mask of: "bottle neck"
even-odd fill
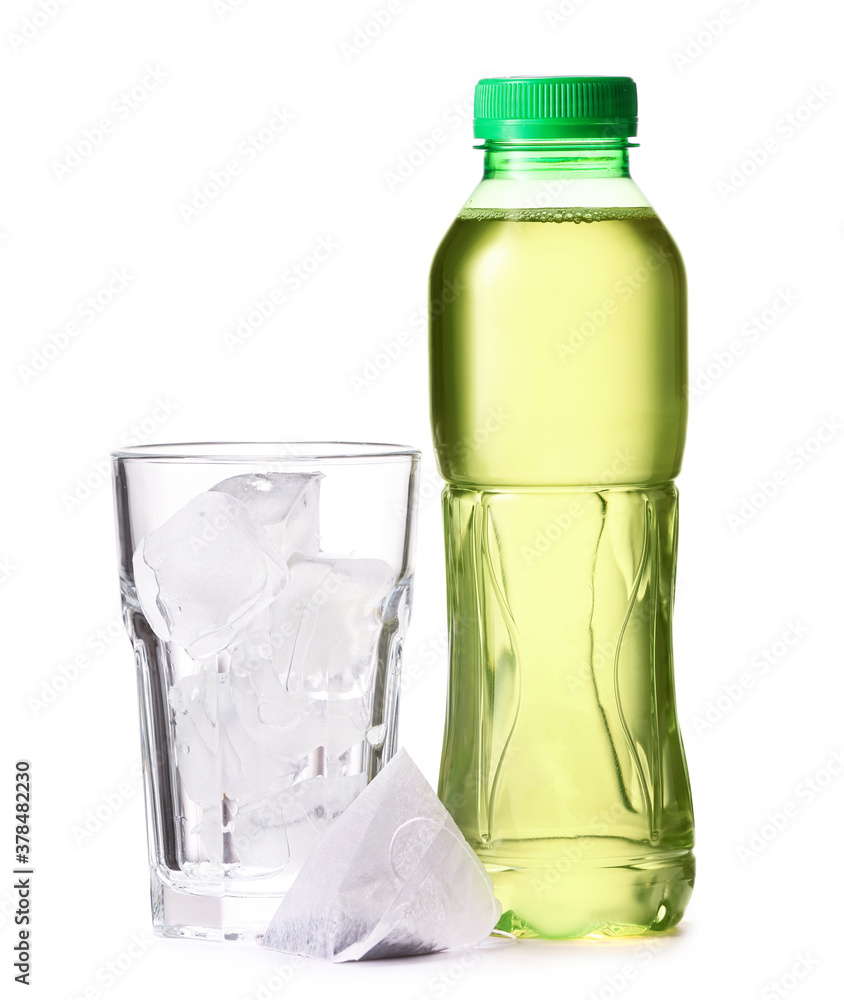
[[[593,140],[574,139],[526,143],[491,141],[484,142],[484,180],[529,180],[629,178],[629,145],[626,141],[612,142]]]
[[[582,139],[522,142],[486,140],[481,147],[484,152],[484,176],[461,210],[504,211],[603,208],[650,208],[648,200],[629,175],[629,144],[625,139],[590,140]]]

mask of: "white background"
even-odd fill
[[[0,795],[0,979],[3,996],[24,995],[12,978],[13,761],[29,757],[34,771],[34,984],[26,995],[41,998],[185,996],[232,1000],[285,996],[485,997],[512,994],[590,998],[832,997],[840,987],[841,721],[841,422],[841,35],[825,1],[629,0],[401,0],[363,48],[349,48],[383,1],[43,0],[5,0],[0,17],[0,305],[3,333],[4,483],[0,546],[5,657]],[[416,444],[425,451],[416,604],[408,646],[402,741],[432,781],[436,780],[445,693],[445,616],[440,515],[428,428],[424,305],[428,265],[438,241],[481,173],[466,102],[478,77],[519,74],[631,74],[639,83],[641,148],[632,152],[632,171],[680,243],[690,278],[692,382],[697,382],[684,472],[676,633],[677,691],[697,811],[699,879],[680,932],[657,943],[522,943],[490,951],[347,967],[302,964],[246,947],[151,939],[132,656],[119,624],[110,488],[102,471],[109,450],[131,440],[370,439]],[[324,237],[338,248],[245,342],[229,351],[223,336]],[[241,172],[189,220],[181,207],[233,158]],[[249,160],[237,148],[272,119],[276,108],[295,119]],[[78,305],[108,284],[113,268],[132,278],[89,323]],[[445,137],[399,184],[389,174],[438,127]],[[386,369],[366,368],[405,330],[401,353]],[[113,126],[94,149],[84,143],[105,117]],[[49,344],[72,321],[79,327],[59,351]]]

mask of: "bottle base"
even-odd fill
[[[497,928],[520,938],[564,939],[625,937],[668,931],[681,920],[692,893],[695,875],[695,860],[692,850],[682,850],[616,864],[551,863],[543,867],[534,862],[528,867],[502,866],[485,861],[495,887],[495,894],[502,904],[503,912]]]

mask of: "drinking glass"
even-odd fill
[[[163,936],[258,940],[320,834],[378,772],[396,750],[402,643],[410,614],[419,452],[403,446],[332,442],[171,444],[128,448],[112,455],[123,615],[134,650],[139,697],[154,929]]]

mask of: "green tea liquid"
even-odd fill
[[[450,639],[449,695],[439,796],[492,875],[504,911],[501,926],[522,936],[561,937],[639,933],[670,928],[683,914],[694,879],[692,804],[674,700],[671,625],[677,538],[677,493],[672,481],[679,470],[686,426],[685,279],[677,248],[650,208],[513,209],[464,209],[446,236],[433,263],[431,286],[431,371],[433,430],[440,469],[448,484],[444,493]]]

